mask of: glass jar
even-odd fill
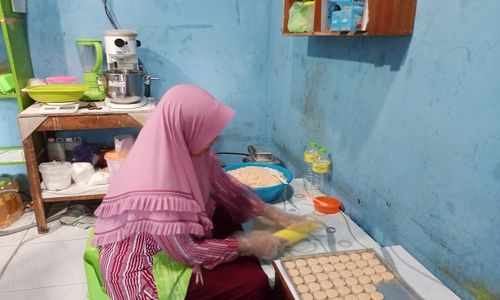
[[[0,178],[0,230],[7,227],[21,217],[23,213],[23,205],[21,197],[19,193],[20,188],[19,183],[12,178],[13,177],[5,176]]]

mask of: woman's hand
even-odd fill
[[[266,206],[263,212],[262,216],[266,218],[283,227],[287,227],[294,224],[303,222],[308,220],[308,218],[304,216],[301,216],[289,214],[284,212],[269,205],[266,205]]]
[[[286,241],[280,238],[273,235],[273,233],[266,231],[251,231],[251,232],[240,236],[236,238],[238,242],[239,246],[239,251],[241,255],[253,255],[259,258],[266,259],[271,259],[277,257],[280,252],[286,244]]]

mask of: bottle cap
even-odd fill
[[[73,142],[73,138],[69,137],[67,137],[66,139],[65,137],[65,142]]]
[[[324,147],[320,147],[319,149],[319,153],[322,154],[323,154],[327,153],[327,149]]]
[[[312,141],[309,143],[309,146],[312,148],[317,148],[318,146],[318,144],[316,142]]]

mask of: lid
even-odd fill
[[[309,143],[309,146],[312,148],[317,148],[318,146],[318,144],[316,142],[312,141]]]
[[[326,154],[327,152],[327,148],[323,147],[320,147],[319,149],[319,153],[322,154]]]
[[[77,41],[76,39],[76,44],[79,45],[94,45],[96,43],[101,43],[101,41],[97,39],[78,39]]]
[[[104,158],[107,160],[123,160],[125,157],[124,158],[123,154],[119,153],[114,150],[112,150],[105,153]]]
[[[112,30],[108,30],[104,32],[104,35],[107,36],[121,36],[136,37],[137,35],[137,33],[133,31],[129,30],[119,29],[116,29]]]
[[[313,1],[305,1],[303,2],[304,6],[314,6],[315,2]]]

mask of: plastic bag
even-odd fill
[[[294,2],[289,10],[289,17],[287,27],[289,32],[312,32],[313,28],[314,1],[304,1],[302,2]]]

